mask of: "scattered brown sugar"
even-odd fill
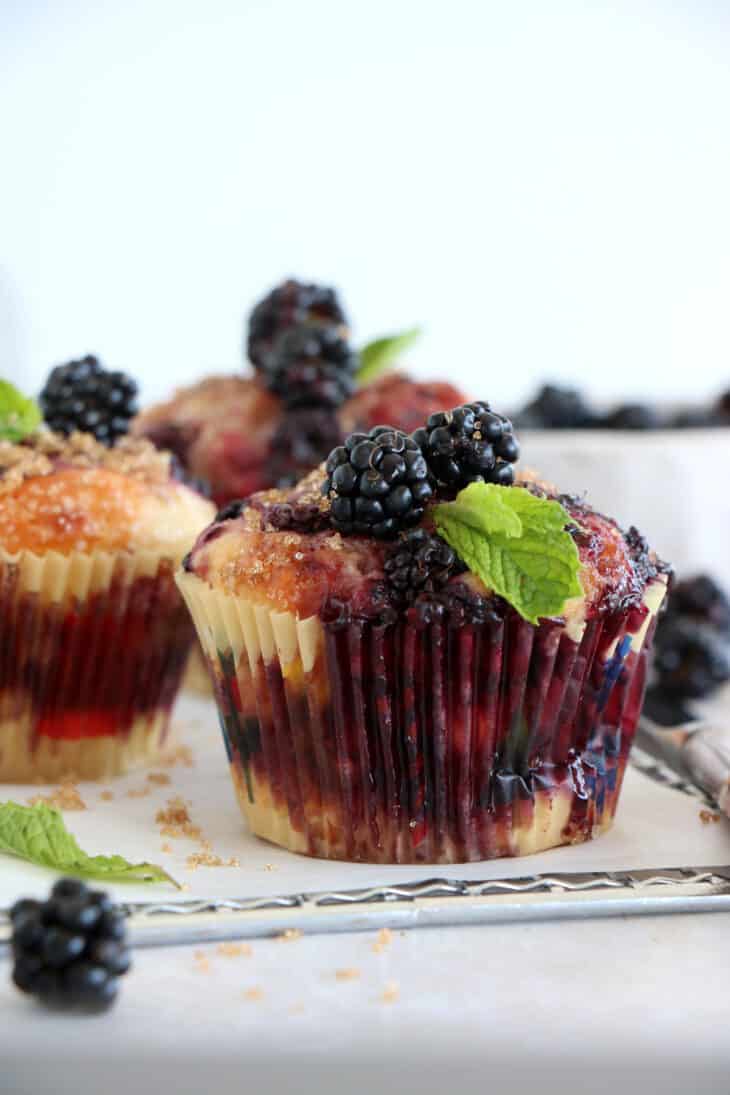
[[[192,853],[187,857],[186,861],[188,869],[194,870],[201,866],[214,867],[240,867],[240,862],[237,857],[230,857],[227,861],[215,853],[206,850]]]
[[[166,807],[158,810],[155,819],[157,824],[161,826],[161,835],[179,839],[184,837],[198,842],[207,848],[209,843],[203,836],[200,828],[192,823],[186,802],[177,794],[169,799]]]
[[[194,767],[194,762],[192,750],[187,745],[178,745],[164,752],[159,758],[159,763],[163,766],[169,768],[179,766],[189,768]]]
[[[139,789],[130,789],[126,792],[126,796],[129,798],[135,799],[148,797],[152,790],[148,787],[143,787]]]
[[[40,794],[34,796],[28,800],[30,805],[34,805],[40,802],[63,811],[81,811],[86,810],[87,806],[74,783],[65,780],[59,787],[48,795]]]
[[[170,477],[170,455],[157,450],[150,442],[124,437],[111,447],[100,443],[90,434],[75,432],[68,437],[56,434],[44,427],[19,443],[0,441],[0,493],[14,491],[25,479],[51,475],[59,466],[79,468],[104,468],[150,484],[166,482]]]
[[[699,815],[701,822],[705,825],[719,822],[721,816],[720,814],[706,809],[699,810]]]
[[[400,996],[400,989],[398,983],[394,981],[388,981],[380,998],[383,1003],[392,1003],[397,1002]]]
[[[349,968],[343,968],[336,970],[335,975],[337,981],[342,982],[352,981],[360,978],[361,972],[358,968],[353,967]]]
[[[391,930],[387,928],[383,928],[378,933],[376,940],[373,944],[372,948],[375,953],[380,953],[384,950],[391,944],[393,937]]]
[[[304,933],[299,929],[287,929],[275,937],[278,941],[292,941],[300,939]]]
[[[112,801],[115,797],[113,791],[107,789],[100,792],[100,799],[104,801]]]
[[[246,990],[243,994],[244,999],[254,1002],[262,1000],[264,996],[264,993],[261,987],[256,986]]]
[[[210,972],[210,963],[208,957],[204,951],[199,950],[194,953],[195,967],[198,972],[206,973]]]
[[[147,779],[150,783],[161,786],[169,785],[171,781],[169,776],[167,773],[159,772],[152,772],[147,775]]]
[[[243,943],[223,942],[217,946],[217,952],[220,956],[232,958],[239,957],[250,957],[253,953],[250,945]]]

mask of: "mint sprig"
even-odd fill
[[[146,862],[134,864],[119,855],[89,855],[81,849],[73,836],[67,829],[59,810],[40,802],[28,807],[9,801],[0,803],[0,851],[23,859],[35,864],[83,878],[102,880],[108,883],[129,882],[146,883],[167,882],[179,888],[179,884],[161,867]]]
[[[576,545],[565,527],[572,521],[569,514],[558,501],[538,497],[521,488],[476,482],[460,491],[455,501],[437,506],[434,511],[437,530],[470,569],[485,585],[507,601],[530,623],[537,625],[541,618],[563,615],[567,601],[584,593],[579,578],[581,564]]]
[[[20,441],[34,431],[41,422],[41,412],[35,401],[22,395],[20,391],[8,381],[0,379],[0,440],[7,440],[13,442]]]
[[[415,327],[393,335],[381,337],[366,344],[359,352],[359,365],[356,375],[357,382],[361,385],[369,382],[382,372],[394,364],[399,357],[413,345],[420,337],[423,330],[419,327]]]

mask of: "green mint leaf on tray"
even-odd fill
[[[0,851],[26,860],[32,863],[83,878],[102,880],[109,883],[126,882],[149,883],[167,881],[179,889],[179,884],[161,867],[148,863],[132,864],[121,856],[88,855],[80,848],[72,834],[68,831],[59,810],[40,802],[28,807],[8,801],[0,804]]]
[[[362,384],[368,383],[392,364],[421,337],[422,330],[419,326],[394,335],[381,337],[366,344],[359,352],[359,365],[356,375],[357,383]]]
[[[485,585],[507,601],[530,623],[538,625],[540,618],[563,615],[567,601],[584,593],[578,576],[581,565],[576,544],[565,528],[573,519],[558,501],[537,497],[523,488],[475,482],[460,491],[455,501],[437,506],[434,511],[437,530],[468,567]]]
[[[19,441],[34,431],[41,422],[41,412],[35,401],[22,395],[10,382],[0,379],[0,440],[7,440],[13,442]]]

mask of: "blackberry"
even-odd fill
[[[306,407],[338,408],[354,391],[355,358],[346,342],[335,328],[323,326],[299,326],[288,329],[277,337],[262,370],[268,388],[282,399],[286,408],[294,410]]]
[[[283,416],[271,441],[270,471],[273,482],[280,488],[293,486],[308,472],[325,460],[334,447],[342,441],[342,432],[337,419],[331,410],[316,408],[302,408],[287,411]]]
[[[346,325],[346,317],[334,289],[314,284],[306,284],[293,279],[288,279],[272,290],[254,307],[249,319],[247,344],[248,356],[257,368],[265,368],[265,359],[276,336],[289,327],[310,323],[338,327]]]
[[[105,370],[96,357],[90,355],[53,368],[39,397],[40,405],[46,422],[55,431],[67,435],[76,430],[91,433],[102,443],[110,444],[128,432],[130,422],[138,410],[136,399],[138,391],[137,383],[123,372]]]
[[[79,880],[65,878],[55,883],[48,901],[43,902],[24,899],[16,903],[10,911],[14,964],[12,976],[15,984],[20,990],[40,998],[43,1003],[56,1007],[98,1011],[108,1008],[116,999],[119,985],[118,978],[130,969],[129,951],[125,945],[125,920],[123,914],[116,911],[106,893],[90,890]]]
[[[438,482],[449,487],[460,488],[475,480],[482,480],[502,485],[510,485],[514,479],[512,464],[519,458],[519,446],[513,434],[511,421],[492,411],[487,402],[477,402],[461,406],[449,412],[438,412],[429,417],[426,427],[416,430],[413,437],[422,450],[430,470]]]
[[[343,534],[358,533],[384,539],[393,537],[402,530],[418,523],[432,494],[428,468],[423,454],[414,440],[391,426],[376,426],[368,434],[355,433],[330,453],[326,465],[327,477],[321,490],[331,498],[330,517],[332,525]]]
[[[713,629],[684,617],[665,615],[657,628],[655,639],[656,652],[654,666],[659,689],[666,694],[682,698],[699,698],[709,694],[730,678],[730,653],[727,642]]]
[[[701,574],[674,584],[669,600],[668,614],[687,617],[708,625],[727,635],[730,635],[730,599],[712,578],[706,574]]]
[[[517,425],[523,428],[541,428],[564,429],[589,428],[595,424],[595,418],[581,395],[577,390],[549,384],[542,387],[533,401],[527,405],[517,417]]]
[[[610,413],[602,420],[601,425],[608,429],[625,430],[650,430],[659,428],[659,419],[655,411],[647,405],[636,403],[628,403],[618,407]]]
[[[437,535],[429,533],[420,527],[409,531],[389,550],[384,563],[386,582],[395,600],[410,605],[421,593],[435,593],[442,589],[457,566],[456,554],[446,542]]]

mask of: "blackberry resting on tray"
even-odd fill
[[[90,355],[53,368],[38,399],[46,422],[54,431],[68,436],[76,430],[93,434],[103,444],[112,444],[117,438],[126,434],[131,420],[137,412],[137,383],[121,371],[109,371],[103,368],[96,357]]]
[[[44,1003],[58,1008],[98,1011],[107,1009],[116,999],[120,977],[130,969],[130,954],[125,942],[125,922],[123,914],[116,911],[106,893],[90,890],[79,880],[65,878],[56,883],[48,900],[44,902],[26,899],[17,902],[10,911],[14,963],[12,976],[15,984],[21,991],[38,997]]]
[[[354,378],[356,359],[347,342],[335,327],[319,325],[301,325],[286,330],[277,337],[261,368],[267,387],[282,399],[286,409],[293,410],[305,407],[320,407],[334,410],[352,395],[355,387]]]
[[[416,441],[400,431],[388,426],[376,426],[368,434],[356,433],[331,452],[326,465],[326,478],[321,491],[331,499],[330,520],[338,532],[368,534],[382,539],[391,538],[404,529],[417,524],[423,515],[425,503],[430,499],[432,492],[426,460]]]
[[[512,465],[519,457],[519,448],[509,420],[492,411],[487,402],[474,402],[449,411],[430,415],[426,427],[416,430],[413,436],[423,453],[432,474],[441,483],[449,487],[460,488],[475,480],[482,480],[506,486],[513,482],[514,476]]]
[[[264,368],[266,356],[276,336],[289,327],[310,323],[339,327],[346,324],[346,318],[338,297],[334,289],[311,283],[303,283],[295,279],[288,279],[268,293],[254,308],[250,315],[247,341],[248,357],[257,368]]]
[[[656,634],[656,653],[654,666],[660,692],[673,696],[696,699],[707,695],[730,678],[730,652],[727,642],[712,628],[685,617],[666,615]]]

